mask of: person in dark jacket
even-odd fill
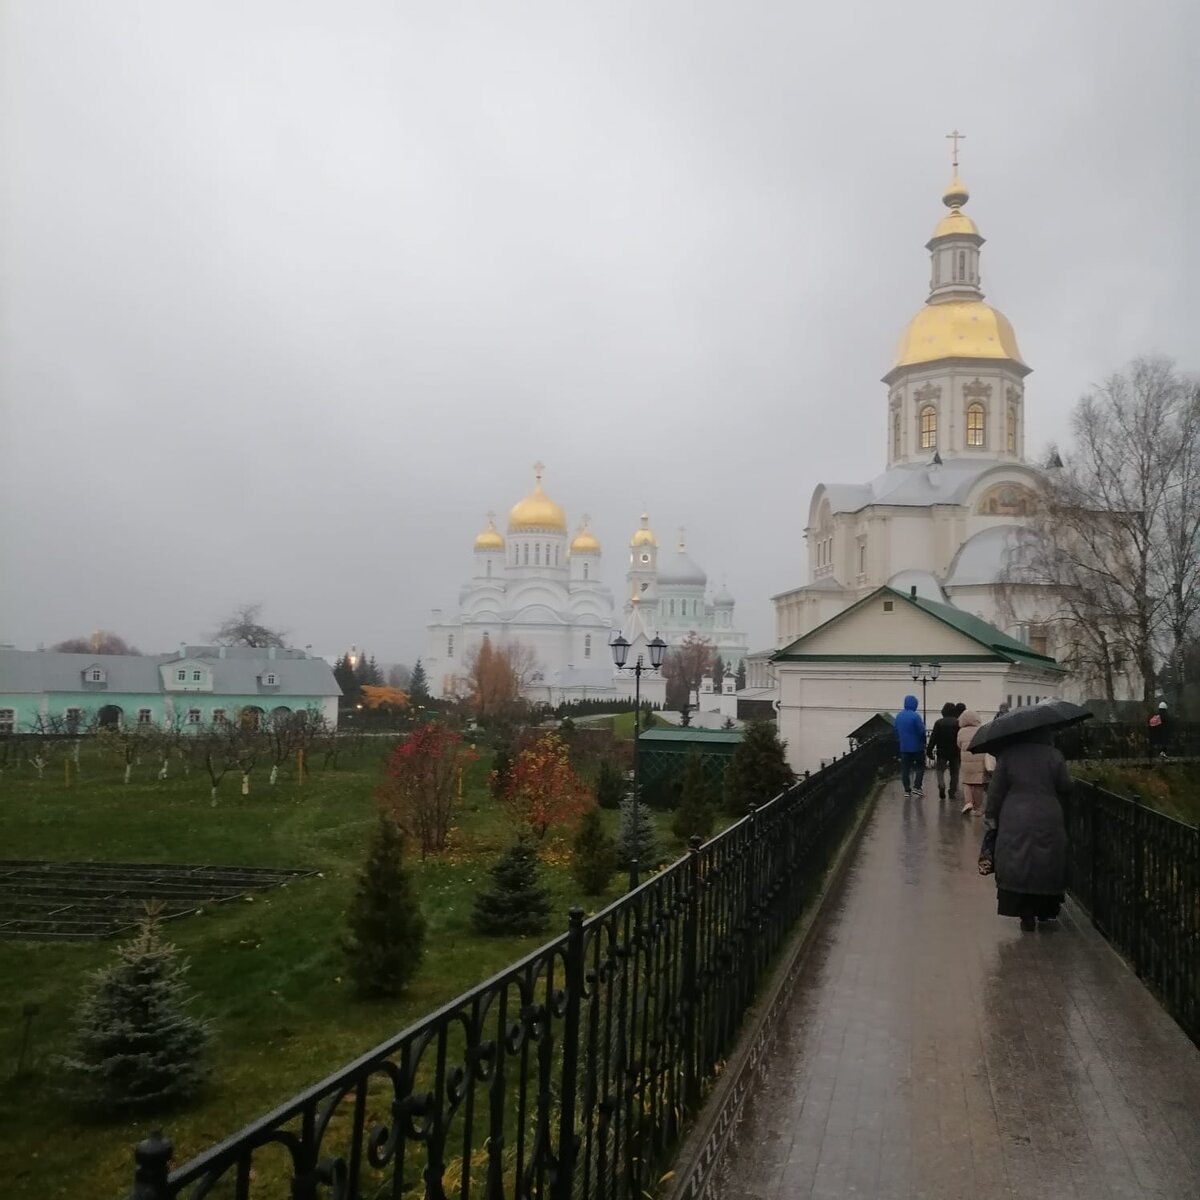
[[[1067,842],[1062,802],[1073,787],[1067,763],[1048,733],[1032,733],[998,751],[996,768],[988,789],[984,828],[995,833],[991,864],[995,871],[999,915],[1020,917],[1022,931],[1032,931],[1038,922],[1056,919],[1065,895]]]
[[[1169,729],[1168,707],[1166,702],[1162,701],[1155,712],[1150,717],[1148,723],[1148,737],[1151,754],[1166,758]]]
[[[949,796],[953,801],[958,795],[961,755],[958,745],[959,719],[955,703],[947,702],[942,708],[940,718],[936,721],[930,732],[926,749],[927,755],[935,760],[935,768],[940,799],[947,799],[946,771],[949,771]]]
[[[923,796],[922,788],[925,765],[926,735],[924,722],[918,710],[918,698],[914,695],[907,695],[904,700],[904,709],[896,715],[895,726],[900,751],[902,784],[906,797]]]

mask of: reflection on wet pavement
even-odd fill
[[[894,784],[882,796],[847,877],[793,993],[778,1042],[724,1166],[718,1193],[726,1200],[808,1197],[1057,1198],[1200,1198],[1200,1053],[1102,940],[1070,907],[1058,926],[1023,935],[1015,921],[996,917],[994,886],[974,870],[982,824],[935,796],[907,802]]]

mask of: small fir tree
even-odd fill
[[[620,802],[619,832],[617,841],[619,866],[625,867],[636,857],[640,869],[646,871],[658,865],[660,859],[657,832],[653,816],[644,803],[638,804],[635,812],[632,794]]]
[[[695,834],[707,839],[711,834],[715,820],[715,808],[711,787],[705,773],[703,759],[699,753],[693,752],[687,755],[680,788],[680,801],[672,820],[672,829],[676,837],[685,842]]]
[[[725,775],[724,796],[726,811],[738,817],[746,813],[749,804],[762,805],[795,783],[795,776],[785,758],[785,743],[780,740],[775,724],[767,722],[751,722],[746,726],[743,739],[732,756]]]
[[[615,841],[605,832],[599,808],[594,806],[585,813],[573,844],[572,874],[586,895],[596,895],[604,891],[617,865],[617,849]]]
[[[600,762],[595,787],[596,801],[602,809],[617,810],[627,790],[627,780],[625,774],[612,758],[604,758]]]
[[[746,670],[745,659],[739,661],[735,676],[735,686],[738,691],[744,690],[746,686]]]
[[[412,671],[408,689],[410,701],[414,706],[427,704],[430,698],[427,675],[420,659],[417,659]]]
[[[525,935],[545,932],[551,908],[549,893],[540,880],[539,864],[534,846],[528,838],[523,837],[491,867],[492,885],[475,896],[472,924],[478,932],[489,935]]]
[[[349,933],[343,944],[349,974],[360,997],[398,996],[415,974],[423,955],[426,925],[410,872],[403,863],[405,837],[391,813],[381,807],[371,836],[367,860],[360,874],[348,914]]]
[[[159,933],[159,909],[148,909],[133,939],[117,948],[117,962],[91,973],[75,1022],[70,1052],[59,1061],[66,1074],[68,1096],[89,1109],[109,1114],[163,1106],[190,1099],[199,1091],[209,1072],[202,1058],[209,1039],[208,1025],[187,1013],[191,993],[183,979],[189,966],[173,945],[162,940]]]

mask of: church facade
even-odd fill
[[[1019,560],[1044,474],[1026,458],[1026,381],[1031,371],[1021,354],[1013,327],[1003,314],[984,301],[981,270],[982,235],[963,209],[969,197],[956,171],[942,199],[947,209],[926,245],[930,255],[929,295],[905,330],[884,381],[886,388],[887,465],[879,475],[864,483],[820,483],[812,493],[807,522],[808,580],[774,597],[776,650],[783,650],[883,585],[957,608],[1000,629],[1039,655],[1059,656],[1063,631],[1038,616],[1054,610],[1046,595],[1008,583],[1010,563]],[[763,663],[751,674],[759,684],[767,684]]]
[[[604,582],[602,549],[586,516],[572,538],[563,509],[542,491],[542,466],[536,465],[534,490],[511,508],[505,534],[500,532],[492,515],[474,543],[472,577],[460,587],[457,610],[451,616],[434,609],[428,628],[428,652],[423,659],[432,691],[444,698],[463,694],[468,663],[486,637],[497,647],[520,644],[528,658],[524,691],[528,698],[553,704],[576,699],[618,698],[633,694],[632,676],[615,670],[608,644],[621,632],[631,643],[630,664],[655,635],[674,646],[694,632],[710,641],[728,666],[736,667],[746,652],[746,634],[736,629],[734,598],[724,586],[709,596],[707,573],[688,554],[681,531],[676,549],[664,553],[645,513],[630,540],[624,604],[619,615],[612,589]],[[662,680],[654,676],[643,676],[642,697],[655,704],[663,701]]]

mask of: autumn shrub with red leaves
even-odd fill
[[[502,801],[515,823],[529,830],[540,843],[552,826],[572,827],[592,803],[588,790],[571,765],[568,747],[556,733],[547,733],[520,751],[509,768],[502,795]]]
[[[376,791],[378,801],[391,812],[398,826],[419,844],[422,857],[445,850],[453,824],[454,808],[457,800],[459,771],[477,756],[463,747],[461,735],[436,722],[428,722],[418,726],[392,750],[385,766],[385,778]]]

